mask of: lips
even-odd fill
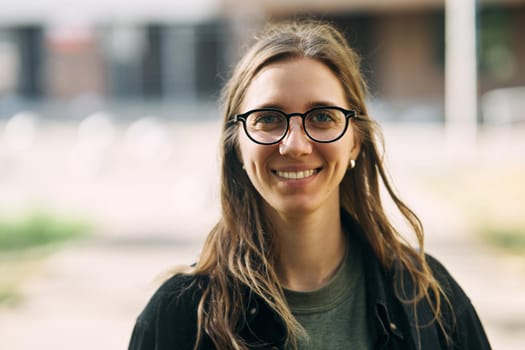
[[[298,180],[307,178],[312,176],[320,171],[320,167],[315,169],[311,169],[298,171],[283,171],[275,170],[274,173],[278,176],[282,178],[287,179]]]

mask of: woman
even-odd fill
[[[198,262],[188,271],[176,274],[160,287],[138,318],[129,349],[486,349],[490,348],[481,324],[467,296],[439,263],[423,253],[423,230],[418,218],[395,194],[386,177],[376,142],[377,132],[365,106],[366,86],[359,70],[358,58],[340,33],[329,24],[313,22],[271,25],[242,58],[224,89],[224,119],[221,143],[222,186],[221,191],[222,217],[209,234]],[[383,187],[412,228],[419,242],[419,250],[409,246],[388,220],[381,203],[379,186]]]

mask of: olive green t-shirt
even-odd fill
[[[308,335],[308,339],[299,339],[299,350],[338,349],[346,349],[359,350],[371,348],[370,338],[367,331],[366,312],[366,296],[362,257],[359,251],[349,247],[342,263],[332,280],[325,286],[315,291],[301,292],[285,290],[285,295],[292,313],[305,329]]]

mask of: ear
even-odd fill
[[[357,137],[354,138],[354,143],[351,150],[350,159],[356,160],[358,158],[361,148],[361,142],[359,138]]]

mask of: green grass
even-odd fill
[[[79,219],[62,217],[58,216],[46,211],[39,210],[16,218],[0,218],[0,252],[13,251],[19,251],[36,247],[60,243],[84,236],[89,232],[91,228],[87,221]]]
[[[36,210],[18,217],[0,218],[0,305],[9,305],[16,304],[21,298],[19,291],[21,285],[40,270],[48,255],[60,247],[64,243],[85,237],[94,229],[85,219],[74,218],[57,215],[45,210]]]
[[[447,202],[466,217],[474,233],[490,244],[509,254],[518,255],[525,257],[525,205],[523,200],[525,196],[525,187],[523,183],[525,176],[525,168],[518,166],[478,166],[463,169],[457,168],[453,170],[445,171],[426,177],[426,183],[436,194],[445,198]]]
[[[482,232],[483,237],[491,244],[501,248],[510,253],[516,254],[525,257],[525,230],[507,231],[502,231],[495,228],[488,228]]]
[[[38,272],[42,266],[48,253],[41,251],[28,251],[21,253],[4,253],[0,254],[0,306],[6,306],[15,305],[21,301],[22,297],[20,294],[20,286]]]
[[[3,304],[13,304],[17,302],[17,292],[14,285],[10,284],[5,284],[7,285],[0,285],[0,305]]]

